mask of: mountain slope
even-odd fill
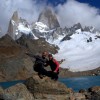
[[[31,76],[29,75],[32,75],[33,71],[33,63],[30,58],[31,57],[29,57],[25,54],[27,50],[21,46],[16,43],[12,38],[7,35],[3,36],[5,37],[0,38],[0,81],[4,81],[17,80],[25,79]]]
[[[100,62],[99,58],[100,54],[100,45],[99,47],[100,41],[100,32],[98,31],[93,27],[88,27],[87,25],[84,29],[80,23],[76,24],[70,28],[61,28],[59,24],[55,14],[49,9],[47,8],[41,13],[37,22],[31,25],[25,20],[21,19],[18,19],[18,17],[12,18],[11,23],[13,25],[15,25],[16,19],[19,21],[17,27],[14,27],[14,26],[10,29],[16,29],[13,31],[12,30],[10,35],[13,39],[18,40],[18,38],[20,41],[18,42],[22,45],[22,40],[19,39],[21,36],[25,36],[22,34],[27,34],[25,35],[29,37],[33,40],[30,40],[26,41],[27,39],[25,41],[24,45],[28,44],[27,45],[31,51],[33,50],[35,46],[35,42],[31,42],[36,39],[37,43],[36,45],[39,45],[35,50],[37,53],[37,49],[39,49],[39,46],[43,47],[44,44],[46,48],[46,43],[48,49],[45,49],[49,51],[50,51],[51,45],[49,45],[52,44],[57,45],[60,49],[56,55],[54,55],[57,59],[58,60],[65,59],[65,60],[61,65],[61,67],[66,68],[67,68],[72,71],[82,71],[94,69],[100,66]],[[45,40],[50,43],[50,44],[48,44],[45,42],[44,42]],[[43,42],[41,43],[40,43],[42,40],[43,38]],[[18,15],[15,13],[14,13],[15,15],[12,16]],[[55,48],[53,47],[51,51]],[[13,32],[14,37],[12,35]],[[41,51],[40,49],[39,53]],[[55,54],[55,49],[54,52]],[[38,43],[39,40],[39,44]]]
[[[56,58],[60,60],[61,59],[65,59],[65,60],[61,65],[61,67],[66,68],[67,68],[72,71],[83,71],[87,70],[94,69],[100,66],[100,39],[98,38],[100,35],[100,33],[96,34],[97,33],[93,33],[82,31],[80,30],[82,29],[80,29],[76,30],[76,33],[70,36],[71,39],[66,41],[60,42],[59,41],[58,46],[60,47],[60,51],[59,49],[58,54],[55,55]]]

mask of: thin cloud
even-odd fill
[[[100,9],[98,9],[89,5],[90,4],[83,3],[77,2],[79,1],[72,0],[68,0],[67,2],[62,5],[60,4],[56,7],[57,15],[61,26],[63,27],[67,26],[68,27],[72,26],[72,25],[77,23],[79,22],[84,26],[93,26],[97,28],[98,30],[100,27]]]

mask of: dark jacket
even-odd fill
[[[45,66],[45,65],[48,61],[48,59],[44,57],[38,55],[28,54],[26,55],[30,55],[28,56],[32,57],[36,59],[35,62],[34,66],[41,65],[41,66]]]
[[[48,62],[47,58],[43,57],[36,55],[38,56],[34,56],[34,57],[36,60],[35,59],[35,64],[42,64],[43,68],[47,63]]]
[[[52,71],[55,72],[53,71],[58,72],[59,72],[59,65],[58,61],[57,61],[54,59],[48,61],[48,65],[50,65]]]

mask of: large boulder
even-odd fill
[[[7,81],[19,79],[19,80],[21,79],[25,79],[31,76],[33,72],[33,63],[29,56],[28,57],[25,53],[27,50],[23,47],[22,47],[19,45],[7,35],[3,37],[0,40],[0,81]]]
[[[45,100],[67,100],[67,98],[69,98],[71,91],[72,93],[71,89],[67,88],[64,84],[57,81],[51,80],[50,78],[46,77],[45,77],[42,79],[40,79],[38,75],[34,75],[33,77],[27,79],[25,83],[30,92],[33,94],[35,99],[42,100],[42,99]]]
[[[94,100],[100,100],[100,86],[95,86],[90,88],[89,87],[89,91],[91,94],[91,98],[89,99]]]
[[[14,86],[8,88],[4,90],[4,94],[3,92],[2,97],[0,100],[34,100],[34,97],[33,96],[28,90],[24,84],[18,83],[20,84],[17,84]]]

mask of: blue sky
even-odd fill
[[[92,6],[97,7],[95,8],[100,8],[100,0],[76,0],[83,3],[87,3],[91,5]]]
[[[100,8],[100,0],[75,0],[78,1],[81,3],[86,3],[97,8]],[[57,6],[59,4],[63,4],[68,0],[48,0],[48,2],[47,0],[48,4],[52,4],[53,6]]]

